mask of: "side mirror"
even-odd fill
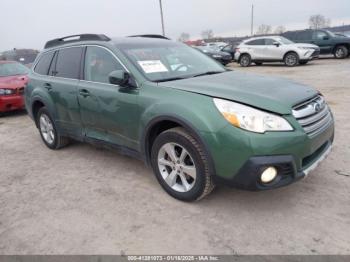
[[[118,85],[124,87],[122,86],[127,86],[129,82],[130,78],[130,74],[124,70],[117,70],[113,71],[108,75],[109,79],[109,81],[111,84]]]
[[[273,46],[274,44],[277,48],[278,46],[279,48],[280,44],[279,42],[273,42]]]

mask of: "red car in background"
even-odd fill
[[[25,87],[28,81],[27,75],[29,71],[29,69],[21,64],[16,62],[10,61],[0,61],[0,113],[16,110],[24,109],[24,100],[23,96]]]

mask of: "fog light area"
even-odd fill
[[[268,167],[268,168],[264,170],[264,171],[261,175],[261,181],[266,184],[269,183],[271,183],[277,176],[277,171],[275,167]]]

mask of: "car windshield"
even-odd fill
[[[226,71],[226,69],[215,61],[199,51],[186,45],[169,41],[164,41],[164,44],[159,42],[153,44],[147,43],[148,44],[128,45],[117,45],[127,57],[139,70],[148,80],[155,82],[178,80],[208,74],[221,73]]]
[[[3,77],[17,75],[23,75],[28,74],[28,68],[27,68],[21,64],[17,63],[12,63],[0,63],[0,77]]]
[[[287,45],[292,44],[294,44],[294,42],[284,37],[277,37],[276,40],[277,40],[283,44]]]

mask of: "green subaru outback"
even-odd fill
[[[198,200],[210,193],[216,184],[222,183],[248,190],[266,190],[288,185],[308,175],[330,152],[334,134],[334,122],[332,114],[322,95],[310,87],[281,79],[230,71],[199,51],[180,43],[152,36],[141,36],[111,39],[103,35],[86,34],[51,40],[35,61],[25,93],[26,108],[34,121],[46,146],[51,149],[58,149],[68,144],[70,140],[82,141],[115,149],[122,153],[142,159],[153,168],[158,181],[165,191],[175,198],[186,201]]]

